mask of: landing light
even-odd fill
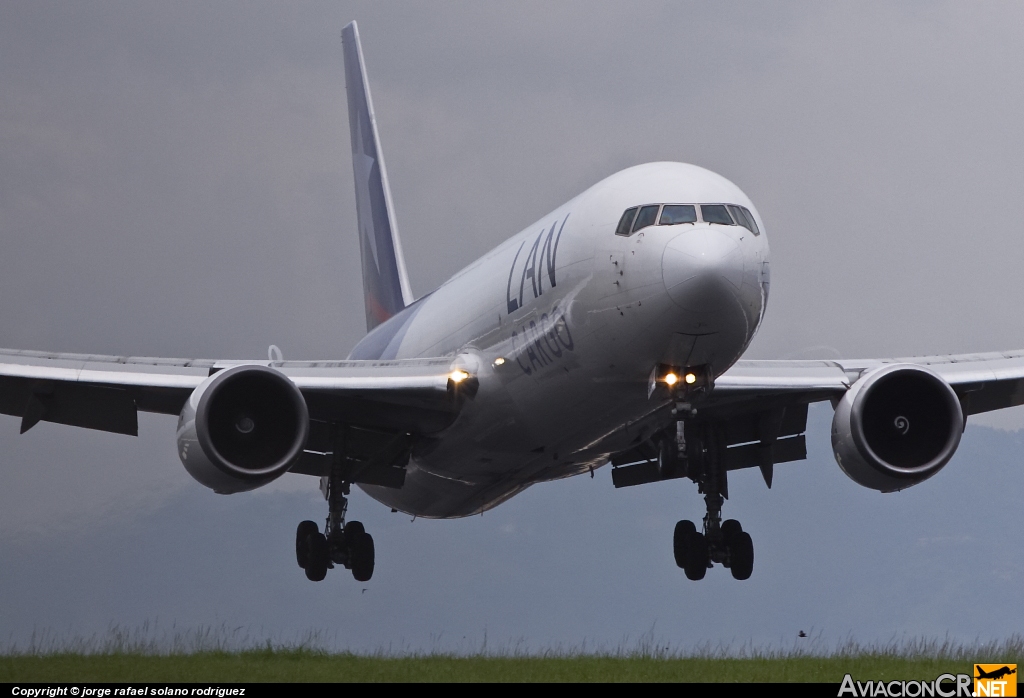
[[[493,361],[493,365],[497,366],[501,366],[505,363],[505,359],[502,357],[498,357]]]
[[[696,382],[697,376],[693,373],[687,373],[684,378],[685,382],[692,385]]]
[[[667,385],[672,386],[678,382],[679,378],[675,373],[670,372],[665,375],[664,380]]]
[[[465,371],[460,369],[456,369],[449,374],[449,379],[454,383],[459,383],[463,381],[469,377],[469,373]]]

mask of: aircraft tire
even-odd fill
[[[313,533],[319,532],[318,525],[312,521],[307,520],[302,522],[297,526],[296,537],[296,556],[297,562],[300,568],[305,569],[308,558],[307,538]]]
[[[694,523],[688,520],[683,520],[676,523],[673,538],[673,549],[675,562],[679,568],[685,568],[689,554],[690,542],[691,537],[696,534],[696,529]]]
[[[358,521],[349,521],[344,528],[344,533],[347,539],[353,540],[360,535],[365,533],[364,525]]]
[[[729,546],[733,538],[742,532],[742,528],[739,522],[734,519],[729,519],[722,523],[721,528],[723,539],[726,545]]]
[[[745,580],[751,577],[754,559],[754,554],[752,540],[749,534],[745,532],[741,532],[733,538],[729,547],[731,562],[731,572],[734,578],[738,580]]]
[[[351,568],[354,579],[360,582],[369,581],[373,575],[375,560],[375,552],[373,538],[368,534],[363,532],[354,536],[351,543]]]
[[[321,581],[326,577],[329,561],[329,551],[327,539],[323,534],[318,531],[309,535],[307,539],[307,552],[308,556],[305,571],[307,578],[311,581]]]
[[[707,572],[708,556],[708,548],[706,539],[704,535],[700,533],[695,532],[689,537],[690,541],[688,555],[684,568],[684,572],[687,578],[694,581],[700,580],[704,578]]]

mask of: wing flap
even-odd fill
[[[0,377],[0,413],[22,418],[20,432],[24,433],[41,421],[45,421],[134,436],[138,434],[137,411],[135,400],[129,391],[109,387],[40,381],[11,377]]]
[[[753,443],[727,448],[723,455],[723,463],[728,471],[761,466],[766,463],[770,465],[801,460],[805,460],[807,456],[805,436],[803,434],[780,439],[770,444]]]

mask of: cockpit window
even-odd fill
[[[756,235],[760,235],[760,232],[755,219],[751,212],[747,209],[743,207],[737,207],[744,216],[746,220],[748,229]]]
[[[750,224],[750,228],[752,232],[756,235],[760,235],[760,231],[755,218],[749,210],[743,208],[742,210],[746,215]]]
[[[658,225],[673,225],[685,223],[693,223],[697,221],[696,209],[694,205],[664,205]]]
[[[759,235],[759,231],[752,215],[746,208],[734,205],[729,205],[728,208],[737,224],[745,227],[756,235]]]
[[[657,219],[658,212],[660,205],[650,205],[641,207],[631,231],[635,232],[649,226],[653,225]]]
[[[725,225],[739,225],[749,230],[755,235],[761,235],[752,213],[745,207],[732,204],[699,204],[700,219],[697,214],[698,205],[690,204],[648,204],[629,208],[622,214],[615,231],[615,235],[628,236],[649,226],[656,224],[660,226],[676,225],[686,223],[695,223],[701,220],[706,223]]]
[[[621,217],[615,232],[616,235],[628,236],[629,235],[632,223],[637,213],[638,207],[633,207],[625,211]]]
[[[734,223],[725,205],[701,205],[701,213],[704,221],[708,223],[728,225],[733,225]]]

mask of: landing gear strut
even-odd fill
[[[733,519],[722,521],[722,506],[728,495],[727,471],[723,466],[721,455],[724,448],[722,436],[713,424],[684,422],[680,421],[672,432],[677,450],[678,467],[685,468],[686,475],[698,484],[699,492],[704,494],[706,509],[702,530],[698,532],[694,523],[687,520],[679,521],[676,525],[673,538],[673,550],[676,563],[692,581],[703,579],[708,569],[716,562],[728,568],[736,580],[744,580],[750,578],[753,567],[753,546],[751,536],[742,530],[740,523]],[[665,449],[666,439],[661,442]]]
[[[328,502],[329,510],[323,533],[319,531],[318,525],[312,521],[304,521],[299,524],[296,533],[296,557],[299,566],[305,570],[307,578],[313,581],[321,581],[326,577],[327,571],[337,564],[351,570],[356,581],[366,582],[372,577],[375,557],[373,539],[365,530],[363,524],[357,521],[345,522],[350,484],[343,478],[341,467],[335,466],[329,475],[321,478],[321,490]]]

